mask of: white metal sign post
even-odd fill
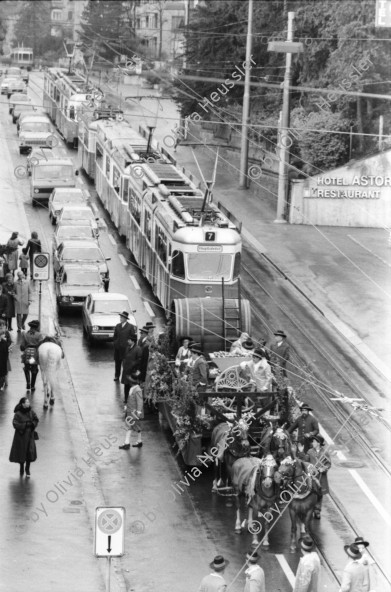
[[[40,324],[41,322],[41,316],[42,294],[42,281],[46,281],[49,280],[50,272],[50,253],[35,253],[33,256],[33,267],[32,274],[34,280],[39,280],[39,313],[38,318]]]
[[[96,557],[107,557],[106,588],[107,592],[110,592],[111,562],[111,557],[120,557],[124,555],[125,511],[125,507],[97,507],[95,514],[95,529],[94,552]]]

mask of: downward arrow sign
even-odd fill
[[[111,548],[111,536],[108,536],[108,546],[107,551],[110,553],[112,549]]]

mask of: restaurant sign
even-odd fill
[[[391,177],[386,177],[371,175],[356,175],[349,179],[342,177],[318,177],[316,180],[316,186],[311,187],[311,193],[304,196],[310,198],[359,199],[380,199],[382,191],[378,188],[387,187],[391,187]]]

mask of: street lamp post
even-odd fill
[[[283,105],[279,127],[279,164],[278,187],[277,214],[276,218],[273,222],[280,223],[286,223],[285,214],[285,210],[287,201],[288,187],[289,150],[290,103],[290,89],[292,77],[291,71],[292,53],[303,53],[303,44],[293,42],[293,23],[295,12],[288,12],[288,26],[287,41],[273,41],[268,44],[268,51],[273,51],[282,53],[286,53],[286,62],[285,75],[283,85]]]

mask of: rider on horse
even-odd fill
[[[22,339],[20,348],[23,353],[21,359],[24,366],[24,372],[26,379],[26,390],[35,390],[35,385],[38,372],[38,357],[37,350],[44,337],[40,331],[40,324],[38,320],[34,320],[28,323],[30,330],[22,333]]]

